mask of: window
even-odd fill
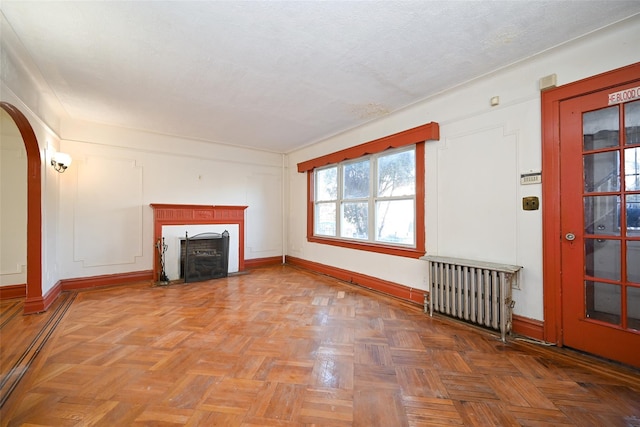
[[[415,247],[416,195],[416,172],[415,145],[408,148],[390,150],[351,161],[344,162],[315,170],[315,194],[314,235],[336,237],[378,243]]]
[[[308,192],[307,239],[311,242],[416,258],[425,254],[424,211],[424,141],[439,139],[439,126],[433,122],[428,124],[298,164],[298,171],[307,173]]]

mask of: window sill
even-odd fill
[[[349,241],[330,238],[326,238],[315,236],[308,236],[307,239],[309,242],[329,245],[353,249],[386,254],[390,255],[407,257],[412,258],[419,258],[425,255],[425,251],[424,248],[410,248],[388,245],[363,242]]]

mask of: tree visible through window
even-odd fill
[[[415,246],[416,196],[416,153],[415,146],[385,151],[380,153],[322,168],[315,170],[315,216],[314,235],[327,236],[397,245]]]

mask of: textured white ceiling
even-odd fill
[[[387,114],[459,84],[640,12],[640,1],[307,1],[62,1],[24,1],[2,0],[0,9],[48,87],[71,118],[286,153]]]

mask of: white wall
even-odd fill
[[[60,224],[61,234],[58,240],[59,262],[62,278],[72,278],[150,270],[157,255],[154,249],[152,203],[218,205],[247,205],[245,221],[245,259],[280,256],[282,252],[282,163],[280,155],[218,144],[69,120],[62,120],[62,150],[73,157],[73,165],[61,176],[60,199]]]
[[[415,288],[426,289],[426,262],[306,242],[306,175],[297,173],[297,163],[433,121],[440,123],[441,141],[426,143],[426,199],[425,216],[427,254],[523,265],[520,290],[514,290],[515,314],[535,319],[543,320],[542,251],[542,211],[522,211],[522,196],[541,196],[541,184],[521,185],[518,179],[521,173],[541,170],[541,127],[539,78],[556,73],[560,85],[640,61],[640,16],[562,46],[409,107],[400,112],[289,154],[289,181],[290,189],[288,255],[369,275]],[[489,101],[492,96],[500,96],[500,105],[492,108]]]

